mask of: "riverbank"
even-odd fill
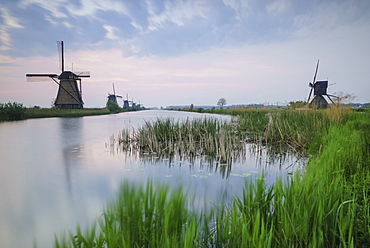
[[[27,108],[22,105],[24,104],[13,102],[15,103],[8,103],[4,104],[0,103],[0,121],[9,121],[29,119],[40,118],[63,117],[78,117],[89,116],[102,115],[113,114],[108,108],[94,108],[72,109],[65,109],[45,108],[35,107],[31,108]],[[144,110],[144,108],[131,107],[127,109],[119,108],[118,107],[114,113],[119,113],[131,111],[135,111]]]
[[[123,183],[114,202],[110,203],[99,220],[95,221],[89,230],[82,230],[78,226],[75,232],[68,237],[61,237],[55,240],[55,247],[137,247],[294,247],[370,247],[370,241],[370,125],[370,119],[368,113],[354,113],[335,109],[330,111],[292,112],[283,113],[255,112],[250,116],[245,116],[234,124],[239,132],[243,132],[263,144],[291,145],[303,139],[296,149],[307,149],[313,154],[305,171],[297,171],[291,181],[287,184],[280,180],[269,186],[260,177],[254,182],[246,180],[243,195],[235,198],[234,202],[227,206],[217,202],[211,210],[198,214],[191,208],[193,196],[187,196],[180,188],[170,191],[167,185],[154,185],[151,181],[141,184]],[[282,141],[292,139],[287,144]]]

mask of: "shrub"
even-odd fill
[[[0,120],[17,120],[24,119],[25,117],[24,113],[25,115],[26,108],[22,106],[24,105],[22,103],[18,103],[14,102],[12,103],[10,102],[5,104],[1,103],[0,104]]]
[[[111,101],[108,101],[106,105],[108,109],[111,113],[115,113],[118,112],[120,107],[119,106],[119,105]]]

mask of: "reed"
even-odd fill
[[[319,139],[315,139],[315,151],[305,171],[298,171],[289,182],[279,179],[272,185],[267,185],[263,178],[245,182],[243,194],[235,197],[233,203],[229,205],[214,203],[214,207],[199,213],[195,210],[192,198],[184,193],[181,187],[171,190],[165,185],[155,185],[149,181],[146,185],[123,182],[116,200],[108,205],[101,218],[84,232],[78,226],[74,234],[55,239],[54,247],[370,247],[370,149],[370,117],[360,113],[351,116],[351,120],[346,121],[342,120],[332,122]],[[151,123],[150,127],[159,131],[162,127],[181,129],[182,124],[174,125],[166,122],[157,127]],[[172,136],[172,131],[161,137],[165,140]],[[188,125],[181,132],[192,132]],[[270,116],[260,115],[255,120],[266,118]],[[326,118],[313,114],[310,118]],[[325,112],[317,112],[326,116]],[[213,131],[218,130],[214,126]]]
[[[246,132],[249,141],[265,144],[283,146],[287,146],[297,150],[306,149],[317,139],[326,134],[330,126],[337,123],[343,123],[352,118],[352,110],[345,110],[334,107],[330,109],[321,111],[306,110],[302,111],[294,110],[276,110],[271,112],[258,110],[246,111],[238,116],[238,125],[241,131]]]
[[[121,148],[126,151],[131,149],[138,150],[143,153],[150,152],[165,154],[169,155],[180,154],[190,157],[201,155],[210,155],[223,161],[229,160],[233,157],[234,151],[243,149],[243,144],[235,131],[229,123],[223,122],[210,118],[197,119],[181,121],[176,121],[170,118],[160,119],[152,122],[146,122],[144,126],[136,130],[125,129],[120,132],[118,139],[118,143]]]
[[[157,185],[156,188],[150,180],[145,186],[124,181],[120,188],[117,199],[109,204],[99,220],[95,222],[84,233],[78,225],[75,234],[70,233],[69,237],[63,236],[59,239],[55,237],[54,247],[110,247],[114,248],[119,247],[196,247],[200,230],[198,221],[203,219],[201,216],[197,216],[188,210],[190,204],[186,194],[183,191],[181,187],[172,190],[166,185]]]

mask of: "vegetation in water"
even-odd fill
[[[370,119],[367,113],[329,113],[320,111],[307,118],[311,122],[322,117],[322,127],[308,145],[312,153],[312,157],[305,171],[298,171],[288,183],[279,179],[272,185],[268,186],[262,177],[255,182],[245,181],[244,194],[235,198],[232,204],[226,206],[215,202],[213,209],[206,209],[199,213],[193,206],[192,197],[187,195],[179,188],[170,190],[167,185],[155,185],[149,181],[145,186],[123,182],[116,201],[108,205],[101,218],[92,224],[91,228],[84,231],[77,227],[76,232],[55,239],[54,247],[370,247]],[[260,117],[254,119],[258,122],[265,118],[268,125],[270,120],[267,112],[262,112]],[[281,115],[288,119],[287,123],[294,123],[292,116]],[[302,133],[312,135],[307,126]],[[258,128],[247,131],[259,133]],[[280,123],[275,130],[283,129]],[[284,132],[290,132],[288,128]]]
[[[244,147],[237,134],[230,124],[218,120],[213,118],[193,119],[188,119],[184,121],[176,121],[170,118],[165,119],[158,119],[152,122],[147,121],[144,126],[136,130],[124,129],[118,136],[118,145],[124,150],[138,150],[142,153],[153,152],[170,156],[178,153],[191,158],[200,155],[210,155],[220,160],[225,161],[230,160],[233,156],[235,151],[244,149]]]

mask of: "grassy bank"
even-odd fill
[[[39,118],[60,117],[81,117],[85,116],[102,115],[109,114],[110,112],[108,109],[104,108],[95,108],[73,109],[51,109],[27,108],[24,115],[26,119],[35,118]]]
[[[37,118],[60,117],[77,117],[97,115],[103,115],[111,113],[107,108],[93,108],[75,109],[71,109],[39,108],[40,107],[28,108],[24,107],[23,104],[14,102],[15,103],[0,103],[0,121],[6,121],[21,120],[33,118]]]
[[[294,178],[287,184],[280,180],[268,187],[262,178],[255,182],[245,181],[243,196],[235,198],[231,205],[223,206],[216,202],[213,209],[200,213],[193,210],[192,196],[187,196],[180,188],[170,190],[167,185],[156,185],[149,181],[143,186],[124,182],[119,191],[116,200],[108,205],[101,217],[92,224],[90,229],[86,230],[77,227],[76,231],[55,240],[54,247],[370,247],[370,116],[365,113],[355,113],[339,110],[339,112],[317,111],[311,113],[293,112],[289,113],[277,112],[251,112],[241,116],[235,127],[239,138],[244,136],[257,142],[271,143],[311,150],[312,157],[305,171],[296,172]],[[305,141],[296,145],[300,139]],[[164,122],[161,127],[168,125]],[[149,129],[156,126],[151,124]]]

